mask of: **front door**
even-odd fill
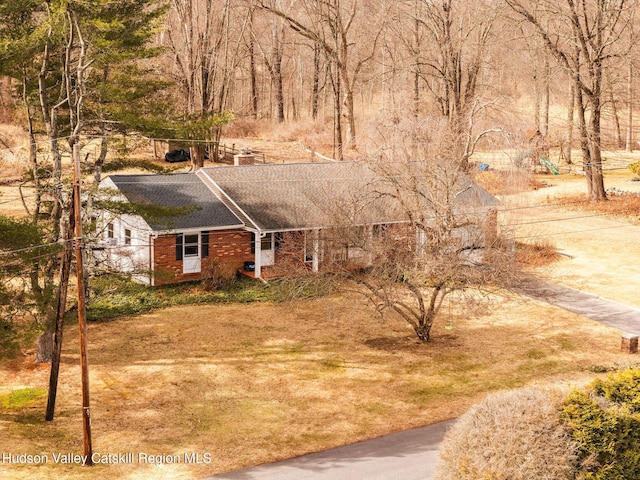
[[[198,273],[201,271],[200,240],[200,234],[185,234],[183,242],[183,273]]]
[[[272,233],[268,233],[263,237],[261,239],[261,246],[260,264],[263,266],[267,266],[274,265],[275,261],[274,244],[274,239]]]

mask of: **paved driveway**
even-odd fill
[[[543,281],[533,281],[520,289],[526,295],[578,314],[629,333],[640,335],[640,309],[632,307],[585,292],[561,285]]]
[[[388,435],[378,438],[282,461],[210,477],[209,480],[303,480],[307,479],[320,480],[432,480],[437,462],[437,453],[439,445],[446,431],[453,421],[447,421],[428,426]]]

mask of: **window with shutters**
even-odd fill
[[[195,257],[199,256],[199,234],[185,234],[184,237],[184,257]]]

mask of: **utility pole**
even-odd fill
[[[81,182],[79,146],[77,142],[73,146],[74,180],[73,192],[74,196],[75,238],[76,268],[78,299],[78,317],[82,378],[82,401],[83,423],[84,453],[86,460],[86,465],[90,466],[94,464],[91,459],[92,455],[91,428],[88,361],[87,356],[87,333],[83,255],[83,247],[81,213],[81,205],[80,186]]]

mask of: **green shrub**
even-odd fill
[[[559,419],[559,408],[562,400],[558,395],[528,388],[492,394],[473,407],[458,420],[445,437],[440,449],[440,461],[435,478],[439,480],[550,480],[573,479],[575,474],[576,454],[575,446]]]
[[[189,282],[159,287],[149,287],[123,276],[111,275],[91,278],[91,295],[87,307],[87,318],[91,321],[104,321],[123,316],[140,314],[156,309],[179,305],[240,302],[245,303],[260,301],[285,301],[295,299],[320,297],[332,293],[333,283],[318,276],[311,276],[295,279],[287,279],[264,284],[251,279],[237,278],[229,270],[213,270],[209,278],[202,282]]]
[[[628,165],[628,169],[633,173],[640,176],[640,161],[638,161]]]
[[[584,390],[577,390],[571,393],[565,402],[561,416],[561,421],[570,428],[574,439],[577,443],[580,463],[578,479],[591,480],[633,480],[638,478],[640,468],[640,370],[630,369],[609,375],[606,379],[597,379]]]
[[[635,480],[640,478],[640,369],[628,369],[607,375],[605,379],[597,379],[585,388],[572,391],[558,407],[558,400],[540,391],[525,389],[502,393],[490,396],[463,415],[447,435],[440,449],[441,462],[436,476],[437,480],[508,480],[528,479]]]

